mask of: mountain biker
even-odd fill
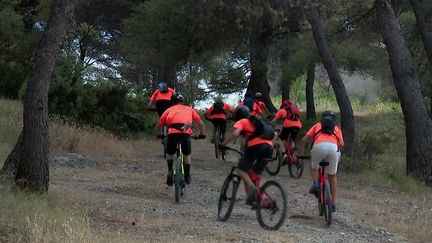
[[[274,119],[270,122],[274,123],[278,120],[283,120],[283,127],[281,132],[279,136],[282,143],[280,147],[283,155],[283,163],[285,164],[293,161],[289,161],[291,156],[287,156],[285,148],[294,148],[294,142],[302,126],[300,118],[300,114],[297,106],[288,99],[283,101],[279,111],[276,113]]]
[[[217,97],[213,105],[208,109],[204,115],[206,118],[212,122],[214,129],[212,141],[214,141],[214,136],[216,132],[216,128],[219,127],[222,134],[222,142],[225,136],[227,120],[227,113],[232,113],[233,111],[232,109],[227,103],[223,102],[222,98],[221,97]]]
[[[175,92],[172,88],[168,87],[168,86],[165,82],[162,82],[158,83],[157,88],[152,95],[149,102],[148,107],[149,110],[155,107],[159,117],[163,114],[163,112],[171,106],[171,99]],[[160,132],[159,121],[157,118],[156,123],[156,130],[157,128],[160,134]]]
[[[238,104],[237,108],[241,107],[242,106],[247,106],[249,110],[250,115],[258,116],[262,116],[263,114],[262,110],[261,109],[255,101],[254,97],[249,93],[246,93],[245,96],[244,100]]]
[[[255,195],[256,189],[254,184],[248,174],[250,171],[258,175],[262,173],[267,164],[266,158],[271,158],[273,143],[272,139],[264,139],[259,136],[254,136],[256,129],[251,119],[254,116],[250,116],[250,112],[248,106],[241,106],[234,111],[233,120],[236,122],[233,126],[233,130],[232,136],[222,143],[220,147],[223,147],[237,139],[240,136],[245,136],[247,139],[247,144],[244,155],[238,162],[238,174],[245,182],[249,189],[246,202],[249,205],[253,204],[255,200]]]
[[[264,113],[267,115],[271,115],[271,114],[268,109],[266,105],[263,101],[263,97],[262,93],[258,92],[256,93],[255,94],[255,101],[259,107],[262,111]]]
[[[173,185],[173,158],[177,148],[177,144],[181,144],[181,148],[184,156],[184,171],[186,184],[190,184],[191,180],[190,171],[191,157],[190,159],[191,149],[191,139],[192,129],[188,127],[185,130],[185,126],[190,126],[195,122],[199,125],[200,137],[204,136],[204,125],[198,113],[192,108],[183,104],[184,99],[183,95],[176,93],[172,99],[172,106],[165,111],[160,118],[160,126],[166,125],[168,126],[167,147],[167,163],[168,167],[167,182],[168,187]]]
[[[318,171],[320,161],[325,160],[329,162],[329,166],[327,166],[326,170],[328,177],[332,199],[332,211],[336,212],[336,207],[335,205],[337,186],[336,174],[340,157],[340,150],[345,146],[341,129],[336,124],[336,116],[334,112],[330,111],[323,112],[321,121],[314,125],[301,140],[300,145],[294,156],[299,156],[303,154],[306,145],[311,141],[313,141],[313,145],[311,153],[311,172],[313,180],[313,184],[310,189],[310,193],[314,194],[319,192]]]

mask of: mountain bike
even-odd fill
[[[286,153],[288,157],[288,169],[289,173],[292,178],[299,178],[302,176],[304,169],[304,165],[307,160],[310,160],[310,156],[300,156],[294,161],[293,156],[294,151],[291,144],[286,144],[285,149]],[[283,161],[283,157],[280,146],[278,141],[274,146],[272,160],[267,164],[266,168],[265,168],[269,175],[273,176],[278,174],[280,170],[281,166],[284,166]],[[276,138],[279,139],[281,138]]]
[[[320,190],[314,195],[317,197],[319,214],[321,216],[325,215],[324,216],[326,220],[328,226],[330,226],[332,222],[332,201],[329,184],[326,178],[325,173],[325,167],[329,165],[329,162],[324,160],[319,163],[320,166],[319,171],[319,178]]]
[[[223,150],[219,149],[219,145],[222,141],[223,139],[223,135],[219,126],[217,126],[215,127],[214,142],[214,146],[216,159],[220,158],[218,157],[220,156],[222,160],[225,160],[225,150]]]
[[[175,202],[178,203],[180,202],[180,198],[184,195],[186,185],[184,173],[184,168],[183,164],[184,160],[184,156],[182,152],[181,145],[182,144],[177,144],[177,148],[176,152],[177,156],[174,160],[174,165],[173,176],[175,188]],[[196,140],[201,139],[205,139],[205,135],[200,135],[202,136],[191,136],[191,138]],[[191,129],[194,126],[190,126]]]
[[[271,180],[264,183],[263,186],[260,186],[261,177],[250,171],[248,174],[254,183],[256,188],[256,196],[257,200],[251,209],[255,210],[258,222],[262,228],[270,230],[276,230],[280,228],[285,221],[287,209],[287,197],[282,187],[278,182]],[[235,203],[238,188],[242,178],[236,174],[237,167],[233,166],[229,174],[224,181],[220,194],[218,205],[218,221],[225,221],[229,219]],[[243,153],[235,149],[226,147],[222,149],[234,151],[243,157]],[[245,183],[246,192],[248,189]]]

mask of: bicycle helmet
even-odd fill
[[[176,94],[172,96],[172,103],[175,104],[183,103],[184,99],[184,96],[182,94],[178,93],[176,93]]]
[[[322,118],[330,116],[328,117],[332,117],[333,120],[336,120],[336,116],[334,112],[330,110],[326,110],[328,111],[324,111],[322,114]]]
[[[255,98],[259,99],[263,97],[261,96],[263,96],[261,92],[257,92],[256,94],[255,92]]]
[[[234,113],[232,118],[234,121],[238,121],[242,119],[247,118],[249,115],[249,108],[246,106],[240,106],[240,107],[236,109]]]
[[[168,89],[168,85],[164,82],[160,82],[159,84],[158,82],[157,88],[162,92],[166,92]]]

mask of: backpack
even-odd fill
[[[249,137],[249,141],[250,140],[254,138],[259,137],[266,140],[272,140],[275,136],[275,131],[273,125],[267,120],[263,118],[255,116],[250,116],[249,119],[255,128],[255,132]]]
[[[334,134],[335,126],[335,120],[328,116],[322,118],[321,123],[322,128],[321,128],[320,132],[327,134],[331,134],[330,135]]]
[[[250,112],[254,111],[254,107],[255,103],[254,99],[251,97],[247,97],[249,98],[245,98],[243,102],[243,105],[247,106],[249,108]]]
[[[212,114],[220,114],[225,113],[224,104],[224,103],[220,101],[216,101],[213,106]]]
[[[300,112],[298,108],[295,104],[291,103],[289,103],[289,105],[285,107],[285,109],[287,112],[287,116],[286,118],[290,120],[297,121],[300,119]]]

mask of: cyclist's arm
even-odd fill
[[[192,110],[192,120],[198,124],[199,126],[200,133],[198,134],[203,135],[204,135],[205,127],[205,126],[198,113],[194,110]]]
[[[230,143],[236,140],[238,136],[239,137],[241,134],[242,130],[240,129],[235,129],[230,137],[223,142],[222,145],[226,145],[225,146]]]
[[[168,125],[166,120],[168,113],[166,110],[161,116],[159,120],[159,122],[161,126],[166,125]]]
[[[158,94],[158,90],[156,90],[152,95],[150,98],[150,101],[148,105],[148,108],[152,108],[154,105],[156,101],[156,98]]]
[[[195,122],[199,125],[200,134],[199,132],[199,135],[204,135],[205,127],[204,122],[203,124],[202,120],[200,120],[198,121]]]
[[[303,155],[305,148],[309,143],[312,140],[310,136],[306,134],[301,140],[299,146],[298,150],[295,153],[296,156],[300,156]]]

